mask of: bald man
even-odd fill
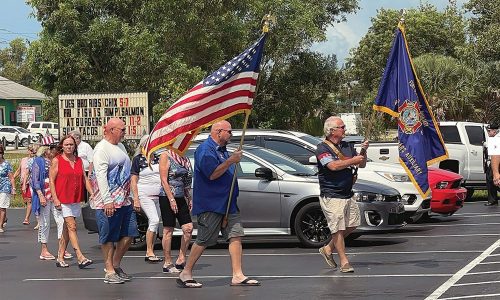
[[[137,224],[135,212],[130,200],[130,178],[131,162],[126,150],[121,141],[125,134],[125,123],[120,119],[112,117],[104,127],[104,138],[95,146],[93,158],[93,171],[90,177],[94,191],[94,198],[90,200],[91,207],[96,210],[96,219],[98,227],[99,237],[105,265],[105,277],[104,282],[110,284],[120,284],[132,278],[120,268],[121,260],[128,249],[134,237],[138,236]]]
[[[242,151],[238,150],[229,155],[225,147],[231,139],[232,131],[231,124],[225,120],[213,124],[209,138],[198,147],[195,153],[193,203],[192,215],[197,215],[198,229],[197,236],[183,271],[179,274],[178,285],[185,288],[199,288],[203,285],[193,279],[192,272],[194,265],[208,246],[215,245],[220,231],[225,240],[229,241],[229,253],[231,258],[232,274],[231,286],[256,286],[261,285],[258,281],[245,276],[242,270],[242,249],[241,238],[244,234],[239,211],[236,202],[239,190],[236,182],[230,203],[228,219],[228,225],[224,228],[220,228],[226,211],[233,176],[236,169],[236,165],[241,159]]]

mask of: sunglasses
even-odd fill
[[[121,128],[123,129],[117,128],[111,128],[113,129],[117,129],[122,131],[120,132],[125,132],[126,130],[126,128]]]
[[[339,128],[345,130],[346,126],[347,125],[344,125],[340,126],[336,126],[332,128]]]
[[[232,134],[232,130],[220,129],[220,131],[225,131],[229,133],[231,136]]]

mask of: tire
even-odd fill
[[[302,245],[309,248],[319,248],[330,241],[331,238],[331,234],[325,217],[318,202],[314,202],[304,205],[298,212],[294,221],[294,230],[297,237]]]
[[[466,188],[467,192],[466,196],[464,200],[464,202],[467,201],[471,201],[472,197],[474,193],[474,189],[472,188]]]
[[[139,236],[134,238],[133,239],[131,244],[129,248],[131,250],[142,250],[146,249],[146,232],[148,228],[148,220],[145,214],[141,211],[141,212],[136,213],[137,223],[137,227],[139,232]]]
[[[27,147],[28,145],[28,140],[27,138],[23,138],[22,140],[21,138],[20,145],[23,147]]]

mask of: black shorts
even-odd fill
[[[181,226],[185,224],[192,223],[190,212],[185,198],[175,198],[178,210],[178,212],[176,215],[172,210],[168,198],[165,196],[160,196],[159,201],[163,226],[168,227],[175,227],[176,223],[176,218]]]

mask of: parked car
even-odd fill
[[[29,132],[29,131],[21,127],[17,126],[0,126],[0,139],[4,138],[8,144],[15,144],[16,135],[18,138],[18,142],[20,146],[26,147],[29,143],[33,143],[37,141],[38,136]]]
[[[246,235],[296,235],[303,246],[320,248],[330,237],[330,233],[319,203],[319,186],[318,179],[313,170],[282,154],[256,146],[245,145],[242,159],[238,165],[238,182],[240,191],[238,202]],[[361,225],[353,233],[351,238],[355,238],[363,234],[397,229],[405,225],[404,218],[404,206],[401,202],[401,197],[397,190],[380,184],[376,184],[363,180],[358,180],[354,186],[355,196],[360,208],[361,216]],[[96,231],[95,218],[92,210],[88,206],[83,208],[83,217],[86,229]],[[138,220],[141,236],[134,241],[134,248],[143,247],[147,222],[140,213]],[[198,144],[194,144],[186,153],[194,165],[194,152]],[[234,151],[238,145],[230,145],[227,150]],[[180,230],[173,233],[180,236]],[[195,217],[194,222],[196,228]]]
[[[488,138],[486,130],[486,124],[481,123],[467,122],[446,121],[438,123],[441,134],[449,155],[449,158],[434,164],[434,166],[457,173],[463,176],[463,186],[468,190],[467,198],[471,197],[475,190],[482,190],[486,189],[486,182],[483,165],[484,161],[484,143]],[[367,152],[368,157],[377,162],[396,163],[399,161],[399,157],[398,142],[391,143],[372,143]]]
[[[317,160],[315,155],[316,147],[322,140],[318,138],[305,133],[294,131],[265,129],[267,130],[253,129],[248,129],[245,134],[244,143],[255,145],[270,149],[286,155],[298,161],[303,164],[315,169],[317,164]],[[390,186],[398,190],[402,197],[402,201],[405,206],[405,213],[407,221],[415,222],[426,213],[430,211],[430,196],[424,199],[413,185],[402,167],[398,164],[391,165],[378,163],[376,164],[369,162],[366,167],[358,169],[358,178],[379,183]],[[239,142],[241,138],[241,130],[232,130],[232,142]],[[203,140],[208,137],[208,133],[200,133],[195,140]],[[351,142],[359,140],[356,136],[351,137],[346,137],[346,141]]]
[[[434,167],[429,167],[429,171],[428,175],[429,181],[432,191],[431,208],[431,212],[443,215],[451,215],[461,208],[467,195],[467,191],[466,188],[462,187],[463,177],[456,173]]]
[[[46,135],[47,132],[53,136],[56,140],[59,138],[59,125],[58,123],[50,122],[45,122],[39,121],[41,122],[36,121],[38,122],[30,122],[27,128],[30,132],[42,136]]]

